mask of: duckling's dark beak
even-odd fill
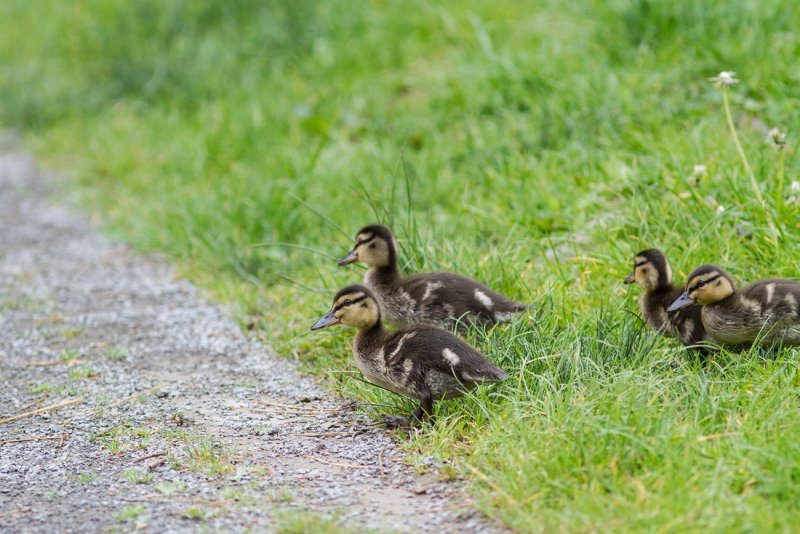
[[[317,330],[341,323],[340,319],[334,315],[334,311],[335,310],[331,309],[311,327],[311,331]]]
[[[690,305],[694,304],[694,300],[689,295],[687,291],[685,291],[668,307],[667,307],[666,311],[673,312]]]
[[[626,284],[630,284],[634,282],[634,273],[632,273],[624,279],[623,283]]]
[[[338,261],[338,265],[341,266],[347,265],[358,261],[358,257],[354,249],[349,252],[347,256]]]

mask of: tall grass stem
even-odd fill
[[[765,202],[760,190],[758,183],[742,146],[732,118],[726,86],[722,86],[723,103],[728,125],[736,147],[746,171],[750,179],[752,189],[757,200],[764,212],[777,250],[779,245],[779,235],[771,214]]]

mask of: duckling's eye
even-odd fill
[[[704,281],[699,281],[696,285],[695,287],[699,289],[700,288],[704,286],[708,282]]]
[[[343,306],[349,306],[353,304],[354,303],[350,300],[348,299],[343,302]]]

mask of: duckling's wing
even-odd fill
[[[473,280],[456,274],[435,272],[411,276],[406,278],[403,283],[404,288],[414,300],[423,306],[439,306],[452,307],[455,318],[459,318],[465,314],[474,314],[483,316],[494,321],[508,321],[516,314],[526,309],[528,305],[514,301]]]
[[[752,307],[757,303],[761,308],[762,315],[778,318],[797,318],[800,314],[800,282],[786,279],[765,279],[752,284],[743,289],[740,293]]]
[[[499,381],[505,379],[507,375],[504,371],[493,364],[481,353],[455,336],[446,331],[429,327],[418,327],[398,332],[394,336],[399,340],[404,339],[402,351],[402,356],[409,359],[423,370],[432,370],[447,374],[452,374],[460,381],[467,384],[489,381]]]
[[[784,322],[795,323],[800,322],[800,282],[792,280],[783,279],[774,281],[776,286],[772,300],[770,303],[770,310],[773,314],[778,315],[782,318]]]

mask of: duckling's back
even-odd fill
[[[756,337],[761,337],[765,343],[800,344],[800,282],[786,279],[765,279],[745,287],[734,295],[737,300],[739,311],[742,321]]]
[[[508,321],[527,308],[527,305],[516,302],[471,279],[456,274],[435,272],[409,276],[402,279],[399,289],[404,296],[400,302],[408,305],[409,299],[413,302],[413,313],[403,315],[400,322],[407,323],[443,324],[447,327],[451,327],[459,321],[489,324]]]
[[[418,383],[426,385],[434,397],[452,398],[461,395],[464,390],[485,382],[497,382],[507,378],[507,374],[495,365],[484,355],[452,334],[432,327],[417,327],[412,330],[418,333],[412,344],[408,347],[409,355],[414,363],[413,369]]]
[[[445,331],[430,326],[416,326],[391,333],[379,343],[371,344],[363,343],[356,347],[356,357],[360,368],[371,380],[388,389],[407,396],[418,397],[424,392],[429,392],[433,398],[450,398],[460,396],[464,391],[484,382],[500,381],[507,377],[505,372],[493,364],[481,353],[457,337]]]

